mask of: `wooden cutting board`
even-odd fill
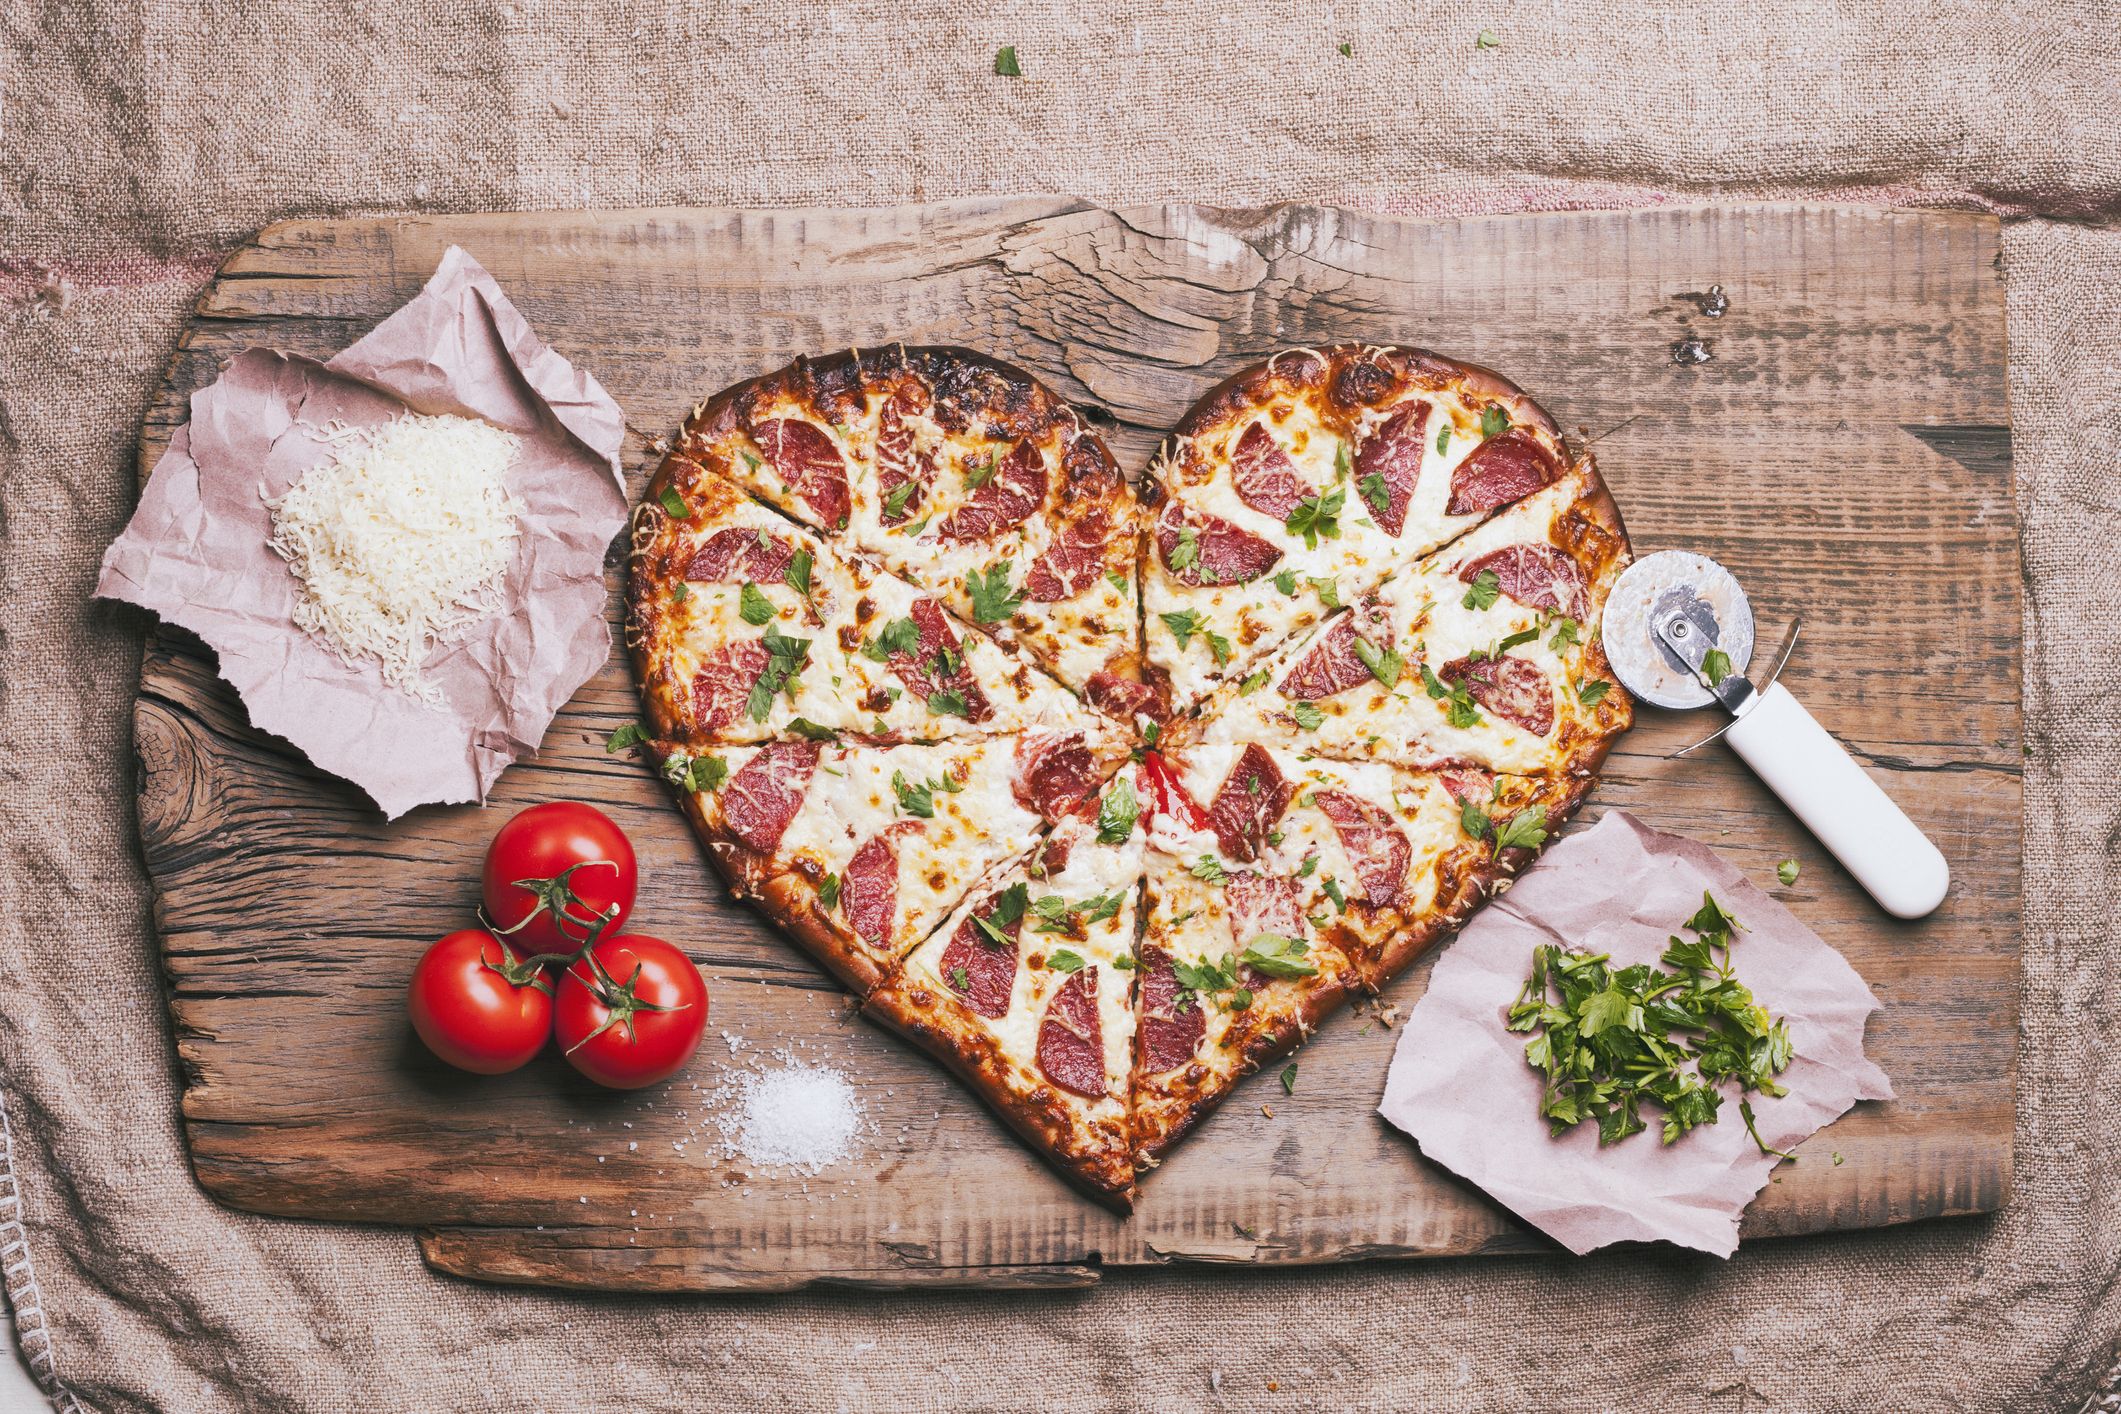
[[[284,222],[236,253],[201,299],[142,432],[143,477],[222,360],[254,343],[328,356],[415,294],[451,242],[488,267],[546,339],[605,383],[628,413],[632,486],[695,399],[799,353],[890,341],[964,343],[1025,364],[1092,411],[1130,472],[1202,389],[1274,348],[1352,339],[1422,344],[1504,370],[1595,444],[1640,551],[1685,545],[1713,554],[1749,587],[1767,644],[1802,610],[1805,632],[1785,679],[1944,848],[1956,882],[1941,912],[1913,926],[1885,918],[1723,747],[1666,760],[1713,721],[1644,710],[1588,803],[1707,841],[1766,886],[1785,857],[1803,867],[1789,905],[1856,965],[1886,1004],[1868,1035],[1901,1098],[1859,1108],[1808,1144],[1748,1212],[1749,1239],[1999,1208],[2010,1192],[2021,879],[2020,592],[1996,221],[1976,215],[1766,206],[1419,221],[1317,209],[1102,208],[1029,197],[862,211],[544,213]],[[1101,1266],[1193,1262],[1292,1263],[1542,1249],[1546,1241],[1428,1163],[1373,1114],[1397,1032],[1376,1015],[1334,1017],[1304,1051],[1296,1093],[1258,1076],[1148,1183],[1137,1214],[1123,1221],[1074,1196],[933,1065],[858,1018],[818,969],[723,897],[659,784],[603,741],[637,706],[620,654],[558,716],[539,757],[508,770],[488,808],[426,808],[395,824],[248,722],[195,640],[165,631],[149,643],[136,717],[141,827],[185,1078],[184,1115],[199,1181],[225,1203],[263,1212],[413,1225],[434,1267],[491,1280],[621,1289],[773,1289],[810,1284],[1052,1286],[1095,1282]],[[646,875],[635,920],[690,947],[714,988],[709,1043],[684,1079],[642,1096],[596,1092],[550,1054],[510,1078],[464,1078],[430,1062],[402,1019],[402,987],[425,944],[470,919],[484,844],[510,811],[560,796],[595,801],[628,829]],[[856,1079],[867,1121],[856,1159],[808,1179],[750,1172],[724,1148],[725,1086],[775,1054],[829,1062]],[[1426,986],[1426,963],[1387,993],[1403,1016]],[[1709,362],[1676,363],[1671,345],[1690,333],[1708,341]],[[1692,296],[1717,283],[1730,312],[1707,319]],[[609,558],[614,625],[623,569]]]

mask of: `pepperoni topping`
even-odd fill
[[[1303,938],[1305,929],[1298,885],[1293,878],[1246,872],[1231,875],[1225,887],[1228,920],[1235,949],[1240,953],[1263,933],[1294,939]]]
[[[1110,517],[1105,509],[1098,506],[1061,529],[1047,549],[1033,562],[1025,580],[1025,596],[1033,602],[1053,602],[1068,599],[1093,585],[1103,573],[1106,551],[1111,535]]]
[[[1293,791],[1268,753],[1256,744],[1248,744],[1215,796],[1208,810],[1209,822],[1225,855],[1246,862],[1256,858],[1269,833],[1286,809]]]
[[[1493,775],[1477,768],[1466,767],[1443,770],[1438,773],[1438,779],[1451,797],[1462,805],[1469,800],[1485,802],[1493,797],[1495,787]]]
[[[897,919],[898,854],[896,836],[907,831],[918,833],[922,827],[918,821],[895,821],[863,843],[846,866],[841,888],[841,903],[857,935],[870,946],[882,948],[889,942]]]
[[[961,641],[934,600],[925,598],[914,601],[909,614],[919,633],[916,652],[891,651],[886,663],[911,694],[925,703],[941,692],[954,692],[963,699],[966,719],[980,723],[992,717],[993,711],[963,655]]]
[[[1315,792],[1315,802],[1332,823],[1368,903],[1381,907],[1398,903],[1404,891],[1406,874],[1412,855],[1411,842],[1388,810],[1347,792],[1321,789]]]
[[[1055,823],[1093,793],[1099,781],[1094,758],[1081,733],[1032,732],[1019,737],[1015,748],[1012,789],[1018,803]]]
[[[1446,665],[1438,675],[1446,680],[1463,683],[1472,699],[1481,707],[1537,736],[1545,736],[1555,723],[1552,690],[1538,666],[1522,657],[1506,656],[1489,659],[1460,658]]]
[[[1563,469],[1554,453],[1521,428],[1511,428],[1485,442],[1454,469],[1447,512],[1452,515],[1483,514],[1518,500],[1559,480]]]
[[[1205,1034],[1206,1018],[1199,1001],[1179,985],[1172,958],[1158,948],[1145,947],[1141,957],[1140,1012],[1137,1031],[1143,1069],[1150,1074],[1168,1072],[1191,1061]]]
[[[845,528],[851,505],[846,464],[829,435],[812,423],[796,419],[769,419],[750,428],[752,437],[783,482],[828,527]]]
[[[1007,947],[997,942],[978,925],[977,918],[993,916],[1002,895],[991,895],[961,922],[939,961],[944,982],[976,1013],[991,1018],[1002,1018],[1009,1010],[1018,963],[1018,941],[1022,924],[1021,917],[1000,929],[1011,939]]]
[[[693,680],[693,711],[695,727],[705,732],[729,727],[747,717],[750,693],[770,661],[762,640],[743,640],[722,645],[705,656]]]
[[[798,548],[790,541],[761,530],[733,527],[718,531],[699,546],[684,570],[684,580],[695,582],[730,582],[779,583]]]
[[[1430,411],[1429,403],[1417,401],[1400,406],[1362,443],[1355,460],[1356,482],[1376,524],[1394,538],[1401,534],[1418,481],[1427,442],[1426,429]],[[1380,477],[1386,502],[1380,511],[1371,497],[1372,475]]]
[[[1086,684],[1086,695],[1092,704],[1118,720],[1133,724],[1142,716],[1161,724],[1171,714],[1165,695],[1153,684],[1125,678],[1109,671],[1101,670],[1092,675]]]
[[[1579,619],[1586,616],[1590,596],[1583,572],[1575,560],[1554,545],[1523,544],[1502,548],[1465,563],[1458,571],[1458,578],[1470,585],[1484,573],[1493,573],[1501,593],[1527,607],[1551,611]]]
[[[1232,454],[1233,487],[1240,500],[1253,510],[1282,521],[1305,499],[1315,493],[1298,474],[1294,463],[1261,422],[1249,423]]]
[[[913,401],[903,390],[886,399],[879,410],[875,449],[877,482],[881,522],[887,526],[911,519],[925,499],[934,474],[933,453],[917,449],[914,431],[906,420],[915,410]],[[893,509],[895,495],[908,485],[908,489]]]
[[[719,798],[722,816],[729,829],[746,845],[761,854],[772,855],[802,804],[820,756],[820,745],[807,742],[783,742],[764,747],[723,785]]]
[[[1182,507],[1176,500],[1168,502],[1157,526],[1157,541],[1164,565],[1179,582],[1192,586],[1245,583],[1262,576],[1282,559],[1282,552],[1275,545],[1226,519]],[[1187,542],[1194,547],[1182,568],[1173,565],[1173,558]]]
[[[1374,680],[1371,672],[1358,655],[1356,641],[1359,636],[1380,652],[1392,648],[1395,637],[1388,609],[1373,596],[1360,601],[1348,613],[1338,616],[1323,632],[1313,647],[1292,667],[1280,687],[1284,695],[1294,700],[1321,700]]]
[[[1040,1068],[1056,1085],[1087,1098],[1102,1098],[1107,1092],[1100,1019],[1096,1001],[1098,969],[1092,965],[1074,972],[1049,1002],[1037,1036],[1036,1053]]]
[[[992,475],[935,528],[938,538],[947,543],[989,540],[1022,523],[1045,504],[1048,480],[1044,458],[1035,444],[1021,440],[1000,458]]]

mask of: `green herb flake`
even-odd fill
[[[1227,870],[1217,857],[1211,854],[1202,854],[1188,869],[1192,877],[1214,885],[1222,885],[1228,882],[1229,875]]]
[[[798,548],[783,572],[784,581],[807,600],[812,593],[812,571],[815,558],[809,550]]]
[[[1397,685],[1405,666],[1403,655],[1391,649],[1380,650],[1361,635],[1357,635],[1354,641],[1355,654],[1377,681],[1388,690]]]
[[[1055,950],[1047,956],[1047,967],[1052,970],[1064,973],[1074,973],[1085,966],[1085,958],[1072,950],[1063,948]]]
[[[1334,904],[1339,912],[1345,914],[1347,907],[1347,903],[1344,893],[1336,880],[1330,876],[1321,879],[1321,889]]]
[[[671,592],[671,598],[674,603],[682,603],[689,600],[691,592],[691,584],[681,581],[674,586]]]
[[[1445,455],[1452,436],[1452,426],[1447,420],[1439,430],[1435,443],[1435,449],[1438,455]]]
[[[1324,713],[1311,701],[1296,701],[1291,708],[1291,715],[1300,728],[1307,731],[1316,729],[1323,723]]]
[[[610,755],[637,745],[648,739],[648,732],[638,723],[627,723],[612,732],[607,739],[605,750]]]
[[[1023,602],[1021,595],[1014,592],[1010,583],[1010,562],[1004,561],[989,567],[984,576],[978,571],[969,572],[965,582],[975,621],[986,624],[1002,622],[1014,615]]]
[[[1321,539],[1337,539],[1340,535],[1338,517],[1345,505],[1345,491],[1336,489],[1303,499],[1285,518],[1285,528],[1289,534],[1302,536],[1308,549],[1315,549]]]
[[[841,894],[841,879],[837,873],[827,873],[819,883],[817,891],[820,904],[829,911],[837,907]]]
[[[754,583],[747,581],[741,587],[739,599],[739,615],[746,623],[755,626],[762,626],[772,621],[777,612],[771,602]]]
[[[949,979],[954,989],[960,993],[968,993],[970,989],[970,981],[967,969],[962,966],[957,966],[950,970]]]
[[[687,774],[689,788],[696,793],[710,793],[719,789],[726,781],[730,773],[726,761],[716,755],[702,755],[691,758]]]
[[[1776,872],[1779,882],[1786,887],[1795,885],[1800,875],[1800,865],[1795,859],[1784,859],[1778,863]]]
[[[1123,953],[1112,959],[1111,966],[1117,971],[1134,971],[1137,965],[1134,958],[1129,954]]]
[[[810,640],[788,637],[769,627],[762,641],[768,653],[768,662],[754,684],[747,701],[747,712],[751,720],[764,723],[770,715],[774,698],[785,689],[793,697],[802,670],[808,663]]]
[[[658,498],[663,508],[670,517],[678,519],[686,519],[690,517],[690,507],[676,488],[666,486],[660,493]]]
[[[1278,572],[1273,578],[1273,582],[1278,590],[1285,596],[1293,596],[1297,591],[1299,583],[1299,578],[1293,570],[1284,569]]]
[[[1167,557],[1169,568],[1175,573],[1181,573],[1198,564],[1199,552],[1198,532],[1194,527],[1189,526],[1180,528],[1177,542]]]
[[[1593,707],[1606,696],[1612,685],[1608,680],[1594,680],[1577,685],[1576,692],[1579,702],[1586,707]]]
[[[1159,616],[1164,625],[1173,635],[1178,648],[1184,651],[1194,634],[1201,630],[1203,617],[1198,610],[1189,609],[1181,611],[1163,611]]]
[[[1014,45],[1007,45],[997,48],[994,60],[994,72],[997,76],[1010,77],[1021,77],[1022,72]]]
[[[1131,593],[1131,580],[1119,570],[1108,571],[1105,577],[1115,590],[1123,599],[1129,597]]]
[[[1707,893],[1702,907],[1684,926],[1695,938],[1672,936],[1658,966],[1640,965],[1614,970],[1608,957],[1545,944],[1534,948],[1531,975],[1506,1017],[1509,1030],[1532,1035],[1525,1048],[1527,1063],[1545,1077],[1540,1111],[1556,1137],[1584,1121],[1596,1124],[1602,1145],[1618,1142],[1650,1126],[1642,1111],[1645,1105],[1661,1110],[1660,1135],[1667,1146],[1700,1125],[1716,1123],[1728,1081],[1737,1083],[1740,1114],[1761,1152],[1788,1157],[1760,1140],[1749,1095],[1781,1095],[1785,1089],[1776,1079],[1795,1055],[1786,1021],[1771,1016],[1732,974],[1728,953],[1740,925]]]
[[[1470,610],[1483,611],[1491,607],[1498,599],[1500,592],[1499,576],[1494,570],[1483,569],[1474,577],[1461,601],[1461,607]]]
[[[1266,684],[1269,678],[1268,669],[1262,668],[1249,675],[1239,685],[1239,696],[1250,696]]]
[[[1318,595],[1322,605],[1329,609],[1338,609],[1344,606],[1338,590],[1337,581],[1329,577],[1308,579],[1308,583]]]
[[[999,453],[991,453],[982,465],[970,467],[965,470],[963,479],[965,487],[970,490],[980,489],[992,481],[998,469],[999,461]]]
[[[1299,1067],[1297,1062],[1291,1062],[1280,1072],[1279,1079],[1286,1095],[1292,1095],[1298,1074]]]
[[[1500,47],[1501,41],[1492,29],[1482,29],[1476,37],[1476,50],[1482,50]]]
[[[1140,815],[1139,801],[1130,783],[1123,778],[1117,780],[1101,800],[1098,818],[1098,838],[1101,843],[1111,845],[1123,843],[1133,832]]]
[[[914,783],[909,781],[903,771],[896,771],[892,779],[892,786],[901,809],[917,818],[930,819],[934,818],[933,785],[928,783]]]
[[[836,739],[837,733],[835,729],[815,722],[798,715],[789,722],[789,729],[797,735],[812,741],[830,741]]]
[[[1483,411],[1481,419],[1481,430],[1484,437],[1492,438],[1507,430],[1511,425],[1511,420],[1506,410],[1500,404],[1490,404]]]
[[[1495,852],[1499,856],[1503,850],[1511,848],[1535,849],[1545,842],[1548,835],[1546,828],[1547,821],[1545,807],[1537,806],[1517,813],[1495,828]]]
[[[969,708],[965,695],[953,689],[941,689],[929,695],[926,700],[927,712],[932,716],[953,716],[969,719]]]
[[[1712,687],[1718,685],[1732,675],[1733,669],[1730,657],[1723,649],[1715,648],[1708,651],[1703,660],[1701,671]]]
[[[1371,508],[1374,514],[1381,516],[1385,514],[1389,507],[1389,491],[1382,475],[1374,472],[1364,476],[1360,484],[1360,491],[1363,499]]]
[[[1272,933],[1262,933],[1253,938],[1243,951],[1239,961],[1264,975],[1283,979],[1316,976],[1318,970],[1315,964],[1303,960],[1309,950],[1307,942]]]
[[[914,492],[917,488],[917,482],[909,480],[901,483],[886,495],[883,502],[883,513],[886,518],[896,520],[903,516]]]

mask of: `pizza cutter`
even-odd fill
[[[1720,704],[1732,717],[1718,734],[1890,914],[1907,919],[1924,917],[1940,904],[1949,886],[1949,868],[1940,851],[1846,750],[1777,679],[1789,652],[1775,664],[1763,689],[1756,690],[1744,674],[1754,647],[1754,621],[1744,592],[1726,569],[1704,556],[1684,551],[1660,551],[1635,562],[1615,581],[1602,616],[1602,645],[1616,677],[1638,700],[1673,710]],[[1725,673],[1712,684],[1710,667]]]

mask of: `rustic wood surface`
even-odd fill
[[[1885,918],[1721,746],[1685,762],[1664,759],[1708,720],[1644,710],[1584,813],[1617,807],[1712,844],[1764,884],[1784,857],[1802,862],[1794,911],[1849,956],[1887,1005],[1868,1033],[1901,1098],[1861,1107],[1812,1141],[1748,1212],[1748,1238],[1996,1209],[2009,1195],[2020,905],[2020,575],[2005,397],[2005,337],[1995,221],[1970,215],[1768,206],[1415,222],[1312,208],[1104,210],[1063,199],[1009,199],[865,212],[644,211],[285,222],[235,254],[202,299],[142,431],[142,476],[222,360],[253,343],[329,355],[412,296],[452,242],[489,267],[546,340],[601,378],[628,412],[634,486],[654,461],[649,447],[698,396],[802,352],[886,341],[965,343],[1026,364],[1094,410],[1130,472],[1199,391],[1275,347],[1346,339],[1417,342],[1507,371],[1596,446],[1640,551],[1690,545],[1720,558],[1751,589],[1766,645],[1803,609],[1805,636],[1786,680],[1941,844],[1956,880],[1942,911],[1914,926]],[[1366,1015],[1341,1015],[1305,1049],[1296,1094],[1257,1078],[1147,1183],[1138,1213],[1123,1222],[1070,1193],[939,1069],[853,1016],[836,986],[719,891],[658,784],[602,741],[637,705],[620,655],[561,712],[538,757],[507,772],[488,808],[428,808],[388,827],[361,797],[255,730],[195,640],[164,632],[149,644],[137,714],[141,824],[186,1082],[183,1107],[198,1179],[222,1201],[256,1211],[415,1225],[433,1266],[489,1280],[651,1290],[789,1288],[813,1282],[1046,1286],[1092,1283],[1103,1265],[1188,1261],[1285,1263],[1539,1249],[1545,1241],[1431,1165],[1373,1114],[1397,1031]],[[708,1045],[686,1078],[643,1096],[597,1093],[551,1055],[497,1081],[452,1075],[428,1060],[401,1018],[403,981],[426,942],[470,917],[484,843],[512,809],[560,796],[593,800],[637,842],[645,878],[636,920],[689,946],[715,991]],[[828,1060],[857,1078],[869,1124],[856,1159],[809,1180],[749,1173],[723,1149],[718,1091],[775,1053]],[[1710,341],[1710,362],[1681,367],[1668,350],[1690,331]],[[1404,1012],[1426,986],[1424,963],[1387,994]],[[1730,313],[1711,321],[1688,296],[1717,282]]]

